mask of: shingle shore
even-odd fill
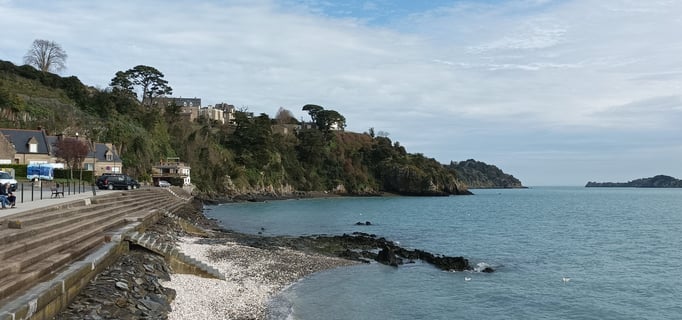
[[[227,280],[208,279],[190,275],[172,274],[170,281],[162,282],[163,286],[177,290],[175,300],[171,303],[172,311],[169,315],[169,319],[265,319],[266,304],[269,299],[287,286],[310,274],[323,270],[358,263],[353,261],[297,251],[280,247],[262,248],[241,245],[229,239],[211,239],[211,243],[206,243],[205,239],[184,237],[178,243],[178,247],[185,253],[218,269],[224,274]]]

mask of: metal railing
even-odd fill
[[[64,182],[43,181],[31,182],[18,182],[16,191],[13,192],[17,199],[16,200],[17,203],[22,203],[58,197],[63,197],[88,192],[93,192],[93,196],[95,193],[95,186],[88,182],[80,180],[68,180]]]

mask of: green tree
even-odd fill
[[[317,123],[317,115],[320,111],[324,110],[324,108],[318,105],[310,104],[306,104],[302,109],[303,111],[307,111],[311,118],[312,122]]]
[[[172,94],[172,88],[168,85],[168,81],[164,79],[164,74],[152,66],[139,65],[124,72],[118,71],[115,76],[111,81],[110,85],[116,91],[122,91],[138,98],[137,90],[141,91],[141,102],[145,105],[152,106],[155,98]]]
[[[43,72],[48,72],[52,71],[57,72],[66,68],[66,60],[68,56],[59,44],[53,41],[39,39],[33,40],[33,44],[24,57],[24,63],[35,67]]]
[[[322,110],[316,113],[316,124],[318,129],[326,133],[330,132],[332,127],[336,126],[335,127],[340,130],[344,129],[346,125],[346,119],[341,114],[334,110]]]

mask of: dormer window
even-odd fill
[[[112,161],[113,159],[113,154],[112,152],[108,150],[105,154],[105,159],[108,161]]]
[[[31,139],[29,139],[28,144],[29,153],[37,153],[38,151],[38,144],[35,138],[36,137],[31,137]]]

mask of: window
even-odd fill
[[[32,153],[37,153],[38,151],[38,147],[37,143],[29,143],[29,152]]]
[[[93,169],[93,164],[91,163],[84,163],[84,170],[88,171],[92,171]]]
[[[107,152],[105,155],[106,160],[108,161],[112,161],[113,159],[113,154],[111,152]]]

